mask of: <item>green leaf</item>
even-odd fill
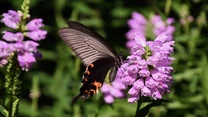
[[[205,55],[203,55],[201,63],[201,78],[202,76],[201,80],[203,93],[204,93],[207,104],[208,104],[208,92],[207,94],[208,90],[208,84],[207,86],[208,80],[208,71],[207,73],[208,65],[207,56]]]
[[[0,112],[6,117],[8,116],[8,112],[1,104],[0,106]]]
[[[150,104],[149,104],[141,109],[139,111],[138,117],[145,117],[148,113],[151,108],[152,107],[161,105],[161,102],[164,102],[162,100],[160,103],[160,101],[155,102],[157,101],[153,102]]]
[[[207,57],[208,56],[204,55],[201,62],[201,73],[202,77],[201,82],[205,90],[208,91],[208,84],[207,86],[208,80],[208,74],[207,69],[208,71],[208,64]]]

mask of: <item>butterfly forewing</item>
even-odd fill
[[[116,53],[104,40],[104,38],[94,31],[90,30],[89,28],[85,26],[80,23],[73,21],[69,21],[68,24],[71,29],[74,29],[82,32],[89,35],[91,37],[93,37],[101,43],[101,45],[107,47],[109,51],[110,50],[113,54],[117,54]]]
[[[114,58],[117,56],[114,50],[113,50],[104,42],[103,38],[96,33],[94,31],[92,34],[92,31],[83,25],[79,23],[71,21],[67,24],[69,24],[69,27],[60,29],[59,31],[59,35],[73,51],[82,61],[85,65],[88,65],[97,60],[103,58],[110,57]]]

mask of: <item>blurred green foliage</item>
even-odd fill
[[[147,17],[155,13],[161,15],[165,20],[168,16],[175,18],[175,22],[176,32],[174,33],[175,47],[175,51],[173,55],[175,57],[174,66],[175,71],[173,74],[174,82],[171,88],[171,93],[163,97],[171,102],[152,108],[148,116],[153,117],[208,117],[208,56],[208,27],[207,23],[208,3],[206,0],[168,0],[164,1],[154,0],[131,0],[127,1],[117,0],[106,1],[102,0],[88,0],[84,1],[76,0],[31,0],[30,6],[30,13],[33,18],[38,17],[43,18],[45,24],[48,31],[47,39],[40,42],[39,50],[43,55],[43,59],[37,62],[30,71],[22,73],[20,78],[23,82],[19,112],[19,117],[100,117],[131,117],[135,114],[137,104],[129,104],[126,99],[118,99],[111,105],[104,103],[102,94],[100,93],[90,99],[84,100],[80,100],[72,107],[71,102],[72,98],[79,93],[80,81],[85,68],[77,58],[72,54],[70,50],[58,35],[58,29],[65,26],[67,20],[76,20],[92,28],[105,37],[110,44],[118,51],[123,51],[127,57],[128,51],[125,47],[125,34],[128,30],[127,21],[131,16],[132,11],[136,11],[141,13]],[[0,11],[1,14],[10,9],[20,9],[23,0],[1,0],[0,3],[1,8]],[[4,105],[5,97],[4,80],[5,70],[0,68],[0,104]],[[186,18],[192,14],[194,21],[183,25],[179,23],[181,18]],[[0,31],[5,29],[2,23],[0,25]]]

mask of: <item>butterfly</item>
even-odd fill
[[[72,103],[76,102],[79,98],[83,98],[85,99],[91,97],[96,93],[97,93],[99,88],[102,86],[107,73],[110,71],[109,78],[111,82],[114,80],[118,69],[123,62],[123,56],[120,54],[118,54],[107,44],[102,36],[80,23],[75,21],[68,21],[68,27],[62,28],[58,32],[62,40],[70,47],[77,57],[79,57],[83,63],[86,67],[86,69],[84,73],[83,72],[83,77],[81,81],[82,85],[80,89],[80,93],[72,100]]]

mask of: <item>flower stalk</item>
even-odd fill
[[[20,67],[17,60],[17,55],[14,53],[12,53],[9,59],[9,62],[7,68],[5,79],[5,86],[6,92],[8,96],[7,97],[8,100],[6,104],[8,107],[8,117],[12,117],[18,112],[19,98],[18,94],[20,93],[21,87],[21,81],[18,79],[20,75],[21,71]]]
[[[139,100],[137,106],[135,117],[139,117],[140,108],[142,103],[142,100]]]
[[[24,0],[24,1],[21,7],[21,11],[10,10],[9,9],[7,13],[3,13],[2,16],[3,16],[0,22],[4,23],[6,26],[14,30],[11,31],[5,30],[1,33],[3,33],[2,40],[0,40],[0,67],[3,67],[7,65],[7,69],[5,79],[6,79],[5,86],[6,92],[8,96],[6,97],[8,101],[7,100],[5,104],[7,108],[5,110],[4,108],[0,110],[6,117],[13,117],[17,114],[18,110],[19,100],[20,100],[18,95],[19,95],[21,88],[21,81],[19,78],[21,71],[29,71],[34,63],[39,59],[42,58],[42,54],[37,50],[38,45],[39,47],[38,41],[39,41],[46,38],[47,31],[40,29],[44,26],[43,21],[41,18],[37,18],[33,19],[28,22],[28,18],[30,18],[29,10],[29,6],[30,0]],[[30,38],[30,40],[26,39],[24,38]]]
[[[34,76],[33,79],[33,83],[31,89],[30,98],[32,99],[31,112],[31,117],[36,117],[38,113],[37,114],[38,108],[38,100],[40,96],[39,85],[39,80],[38,76]]]

